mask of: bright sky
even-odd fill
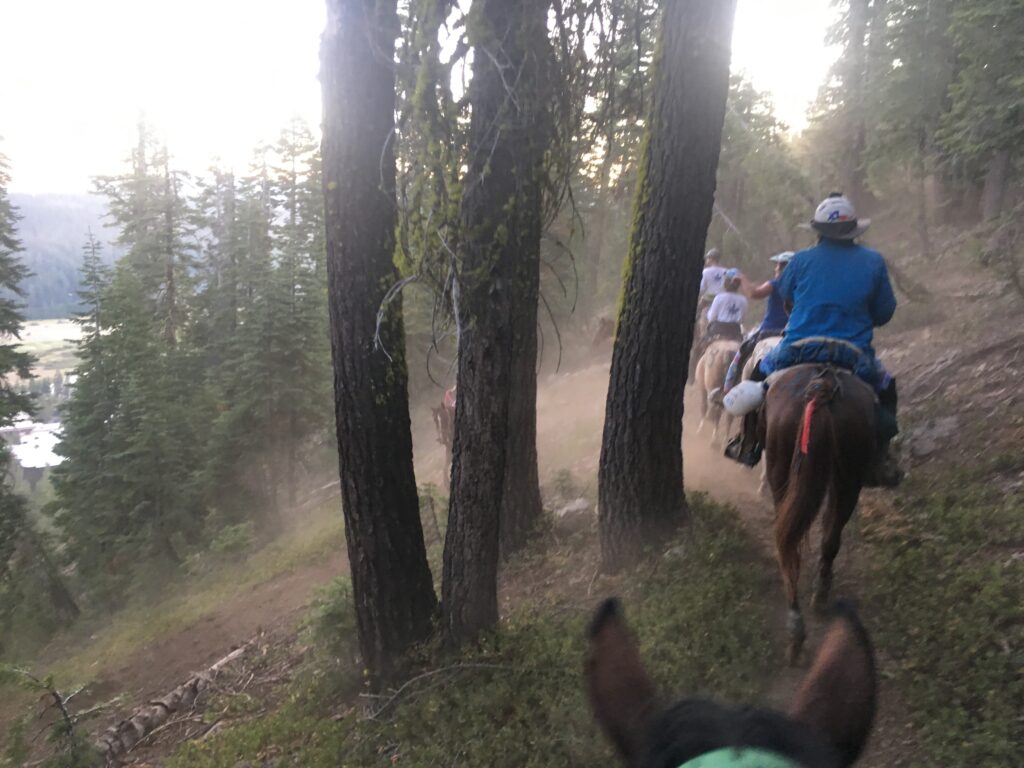
[[[140,109],[168,143],[179,167],[201,173],[216,159],[243,170],[257,142],[272,139],[294,114],[317,126],[319,122],[318,46],[325,15],[322,0],[0,0],[0,27],[5,31],[0,51],[0,148],[12,163],[12,190],[31,193],[88,191],[92,175],[120,172],[132,145]],[[822,43],[826,28],[834,13],[827,0],[739,0],[734,41],[734,69],[745,71],[759,89],[770,91],[782,119],[798,130],[804,125],[804,112],[834,56]]]

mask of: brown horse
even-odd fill
[[[723,386],[728,369],[739,347],[739,341],[721,339],[711,342],[698,362],[695,373],[695,380],[700,401],[700,412],[701,418],[697,430],[699,434],[705,423],[709,418],[713,426],[712,439],[713,445],[719,437],[719,428],[724,410],[720,404],[709,402],[708,394],[714,390]],[[728,434],[733,417],[726,415],[725,433]]]
[[[842,531],[855,509],[867,471],[875,459],[875,395],[870,387],[851,373],[828,366],[802,365],[782,371],[771,385],[761,416],[762,443],[765,447],[768,479],[775,507],[774,531],[777,557],[789,606],[790,662],[797,661],[806,635],[799,601],[798,588],[801,560],[800,547],[824,504],[820,558],[814,590],[813,605],[820,610],[827,602],[833,579],[833,563],[839,551]]]

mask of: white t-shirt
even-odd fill
[[[700,295],[716,296],[723,292],[724,286],[725,275],[728,269],[721,266],[710,266],[703,269],[700,287]]]
[[[740,323],[745,315],[748,303],[745,296],[737,292],[725,292],[717,294],[707,314],[708,322],[735,323]]]

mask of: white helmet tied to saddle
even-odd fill
[[[858,220],[855,209],[851,201],[839,192],[833,192],[817,206],[811,221],[803,227],[814,231],[825,238],[840,240],[852,240],[864,233],[870,225],[870,219]]]
[[[765,396],[765,387],[763,382],[757,382],[749,380],[744,380],[731,389],[723,398],[723,406],[728,414],[735,417],[741,417],[757,409],[763,401]]]

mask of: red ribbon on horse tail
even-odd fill
[[[812,398],[806,404],[803,418],[803,422],[800,443],[800,450],[802,455],[807,455],[809,450],[809,445],[811,434],[811,429],[812,421],[816,405],[816,398]]]

